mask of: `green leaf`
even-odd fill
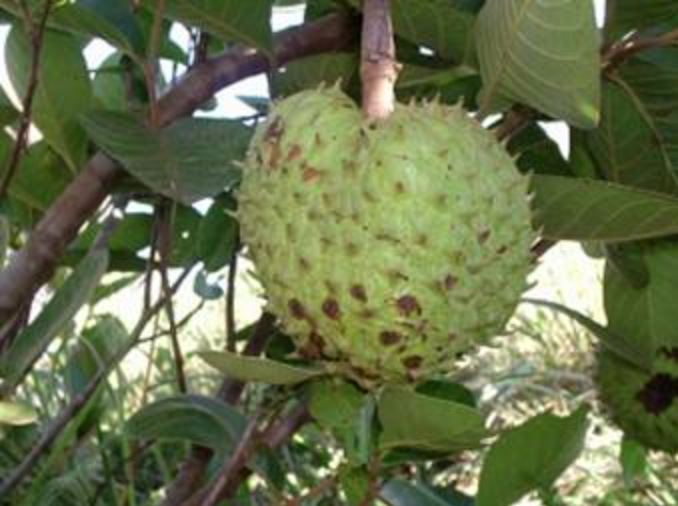
[[[332,379],[315,381],[311,386],[310,393],[309,410],[313,417],[323,426],[331,429],[344,428],[352,428],[364,402],[364,394],[352,384]]]
[[[220,287],[218,283],[210,283],[205,272],[201,270],[196,276],[194,282],[193,287],[194,293],[206,300],[217,300],[224,296],[224,290]]]
[[[28,425],[34,423],[38,417],[34,409],[26,404],[13,402],[0,401],[0,428],[2,425],[19,426]]]
[[[370,492],[371,482],[369,474],[365,467],[352,467],[344,465],[339,468],[338,476],[341,489],[346,498],[346,503],[350,506],[361,506]]]
[[[678,244],[673,241],[662,241],[642,244],[641,249],[644,262],[649,272],[649,282],[642,286],[636,286],[614,266],[608,263],[605,270],[604,283],[604,304],[610,330],[616,334],[627,336],[639,345],[649,349],[651,356],[663,346],[672,347],[678,343],[678,315],[675,310],[675,302],[678,298]]]
[[[447,380],[429,380],[420,384],[416,387],[416,391],[421,394],[447,401],[463,404],[473,408],[477,408],[477,402],[474,394],[467,388],[464,385]]]
[[[485,458],[481,472],[476,506],[510,506],[531,491],[550,488],[560,475],[576,460],[583,448],[588,427],[587,409],[583,407],[568,417],[562,418],[548,413],[534,417],[522,425],[506,432],[493,444]]]
[[[380,496],[389,506],[473,506],[473,500],[469,497],[454,491],[445,490],[445,494],[423,483],[411,483],[402,479],[395,478],[386,482],[381,489]]]
[[[106,299],[124,289],[129,287],[140,278],[137,274],[133,274],[120,277],[109,283],[101,283],[95,290],[92,299],[92,304],[96,304]]]
[[[239,0],[167,0],[166,5],[166,15],[176,21],[202,29],[221,39],[232,42],[237,42],[260,49],[268,55],[272,55],[272,40],[270,24],[271,12],[271,0],[250,0],[246,2]],[[156,3],[152,0],[144,0],[142,4],[153,8]]]
[[[139,65],[135,65],[131,59],[120,52],[115,52],[103,61],[95,71],[95,75],[92,84],[94,95],[103,108],[112,111],[128,111],[132,107],[139,107],[149,100],[142,69]]]
[[[227,452],[239,439],[246,426],[246,419],[232,407],[215,398],[191,394],[185,394],[160,400],[144,407],[130,418],[126,425],[127,434],[134,438],[189,442],[222,453]]]
[[[659,192],[674,193],[678,190],[678,183],[665,141],[657,125],[642,103],[629,87],[619,80],[618,84],[606,83],[603,90],[600,127],[585,134],[587,146],[600,171],[609,181]]]
[[[87,137],[78,120],[79,116],[88,110],[92,103],[92,91],[85,60],[78,40],[69,34],[47,30],[44,36],[38,79],[32,110],[32,120],[44,136],[45,140],[63,157],[73,173],[78,172],[86,157]],[[20,96],[24,96],[28,87],[32,54],[30,41],[27,35],[15,25],[10,31],[5,48],[5,53],[10,79],[14,88]]]
[[[540,174],[566,176],[572,175],[569,165],[562,155],[557,145],[539,125],[533,123],[522,130],[509,141],[507,148],[511,154],[518,156],[517,164],[519,169],[524,172],[532,172]]]
[[[533,205],[536,226],[543,228],[543,237],[560,240],[619,242],[661,237],[678,233],[678,199],[663,194],[646,191],[613,183],[580,178],[574,178],[546,175],[533,175],[532,180],[532,188],[535,194]]]
[[[0,126],[5,126],[11,123],[16,120],[19,116],[19,110],[18,112],[1,86],[0,88]]]
[[[50,17],[50,24],[80,34],[84,34],[94,38],[100,38],[127,54],[140,60],[145,55],[145,44],[144,35],[131,9],[131,3],[127,0],[79,0],[72,3],[63,3],[55,5]]]
[[[211,366],[231,377],[244,382],[258,382],[277,385],[293,385],[324,374],[324,370],[318,369],[304,368],[268,359],[240,355],[228,352],[207,351],[198,353],[198,356]]]
[[[424,450],[452,452],[463,449],[478,447],[482,441],[488,434],[484,427],[482,417],[478,411],[466,405],[423,395],[403,387],[389,386],[381,393],[378,403],[378,414],[383,430],[381,438],[381,446],[385,449],[404,447]]]
[[[626,334],[617,334],[608,327],[604,327],[592,319],[585,315],[560,303],[536,299],[524,298],[522,302],[549,308],[562,313],[571,318],[595,335],[608,350],[645,370],[649,370],[654,359],[654,351],[642,341],[635,338],[635,336]]]
[[[673,0],[616,0],[607,2],[606,25],[606,30],[612,40],[620,38],[624,35],[633,30],[641,30],[664,22],[668,19],[672,17],[678,16],[678,4]]]
[[[72,397],[84,390],[92,379],[114,359],[128,344],[130,337],[124,324],[116,317],[112,315],[103,315],[94,325],[84,330],[77,345],[69,357],[65,371],[65,383]]]
[[[536,0],[487,0],[479,15],[476,30],[477,47],[483,86],[480,102],[483,116],[504,109],[512,102],[521,102],[553,117],[582,128],[592,128],[599,122],[600,66],[599,45],[592,1],[577,0],[540,1]]]
[[[276,97],[290,95],[305,89],[317,87],[322,83],[330,86],[340,83],[343,89],[347,87],[358,72],[358,57],[352,53],[327,53],[296,60],[287,64],[283,70],[274,75],[274,87]]]
[[[135,116],[118,112],[96,111],[83,117],[82,122],[92,139],[105,151],[124,165],[127,170],[155,191],[181,202],[190,204],[203,198],[214,196],[235,183],[239,177],[239,171],[233,163],[243,157],[250,137],[250,129],[236,121],[195,118],[182,119],[161,130],[151,129]]]
[[[647,455],[648,451],[643,445],[631,439],[624,437],[621,443],[619,459],[622,469],[623,478],[627,486],[633,486],[636,479],[641,478],[646,474],[648,466]]]
[[[17,337],[11,346],[4,354],[0,367],[0,375],[4,377],[9,385],[15,385],[22,377],[26,371],[58,335],[73,319],[81,307],[87,302],[108,267],[109,256],[107,250],[96,250],[87,255],[61,286],[32,322]]]
[[[205,216],[201,221],[199,230],[197,247],[199,259],[203,261],[206,272],[214,272],[219,270],[229,263],[235,251],[238,240],[238,223],[234,216],[235,204],[232,198],[216,198]]]
[[[44,141],[38,141],[30,146],[22,158],[8,191],[11,195],[32,208],[45,212],[62,193],[71,181],[73,177],[64,160]]]

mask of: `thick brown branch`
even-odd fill
[[[98,153],[87,164],[80,174],[50,208],[32,234],[24,247],[13,256],[7,268],[0,273],[0,325],[10,320],[39,287],[50,278],[56,265],[81,226],[93,214],[110,191],[117,176],[121,173],[121,169],[105,155]],[[168,93],[158,102],[158,123],[165,126],[177,118],[190,114],[219,90],[239,80],[269,70],[269,60],[262,53],[241,50],[209,60],[193,69]],[[282,64],[293,59],[347,47],[353,38],[351,19],[343,15],[332,15],[311,24],[281,32],[275,39],[275,55],[277,63]]]
[[[398,71],[390,12],[390,0],[363,0],[363,21],[361,59],[362,105],[364,114],[369,121],[378,121],[384,119],[390,115],[395,105],[395,99],[394,88],[397,77]]]

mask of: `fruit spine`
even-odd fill
[[[514,310],[533,262],[529,249],[535,235],[531,225],[527,177],[520,174],[502,146],[460,107],[449,107],[436,103],[399,105],[387,122],[367,124],[353,101],[337,89],[303,91],[276,104],[266,122],[257,127],[246,161],[239,197],[239,214],[243,240],[247,246],[270,306],[305,357],[328,360],[363,382],[415,381],[450,369],[458,354],[500,332]]]

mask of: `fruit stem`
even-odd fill
[[[370,121],[378,121],[386,119],[394,109],[395,97],[394,88],[398,73],[399,67],[396,60],[390,6],[390,0],[363,0],[363,17],[361,59],[362,107],[365,117]]]

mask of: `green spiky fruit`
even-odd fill
[[[678,452],[678,347],[672,349],[663,348],[658,352],[650,370],[643,370],[619,358],[609,351],[599,350],[596,382],[602,403],[608,410],[612,419],[627,435],[648,447],[673,453]]]
[[[433,103],[405,106],[399,104],[387,122],[368,124],[352,100],[334,88],[302,92],[278,103],[254,135],[245,165],[239,200],[242,234],[271,307],[305,356],[331,361],[365,380],[384,381],[417,380],[448,369],[458,354],[500,332],[514,310],[532,264],[530,246],[535,236],[531,225],[527,178],[518,172],[513,161],[500,144],[461,109]]]

